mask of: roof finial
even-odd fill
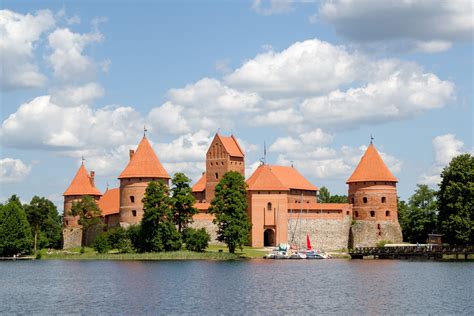
[[[109,189],[109,184],[107,181],[106,187],[106,191],[110,190]]]
[[[218,127],[217,130],[216,134],[220,134],[219,133],[221,129],[222,128]]]
[[[294,167],[293,162],[295,161],[291,160],[291,168],[293,168]]]
[[[83,157],[85,156],[81,156],[82,164],[83,166],[84,164],[85,158]]]
[[[266,143],[264,140],[264,145],[263,156],[260,160],[261,165],[265,165],[266,161]]]
[[[371,133],[370,138],[370,144],[374,144],[373,143],[374,138]]]
[[[144,137],[146,137],[146,132],[149,130],[146,129],[146,125],[144,125]]]

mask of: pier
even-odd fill
[[[462,246],[453,246],[431,245],[421,245],[419,246],[373,247],[359,247],[352,250],[349,253],[352,259],[362,259],[366,258],[383,259],[415,259],[438,260],[446,259],[467,260],[474,260],[474,245]]]

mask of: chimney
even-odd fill
[[[129,156],[130,160],[131,160],[134,154],[135,153],[133,149],[130,149],[129,152]]]
[[[94,183],[95,177],[95,173],[96,172],[92,171],[90,173],[90,180],[92,185],[94,186],[95,185]]]

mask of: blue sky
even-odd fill
[[[399,195],[406,200],[420,182],[436,188],[442,168],[457,154],[473,151],[473,9],[471,1],[419,1],[395,3],[388,1],[338,1],[286,1],[80,1],[3,1],[0,21],[1,51],[0,201],[15,193],[27,202],[35,195],[46,196],[61,206],[62,196],[84,156],[88,170],[96,170],[98,189],[118,186],[117,176],[127,163],[129,150],[138,144],[146,124],[149,138],[168,173],[183,171],[196,181],[204,167],[204,154],[215,132],[237,135],[246,152],[247,177],[257,165],[263,153],[263,143],[267,143],[267,163],[287,165],[291,163],[315,185],[328,187],[332,193],[346,194],[346,182],[373,134],[376,146],[399,181]]]

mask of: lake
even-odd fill
[[[474,262],[428,262],[385,260],[281,260],[253,260],[222,262],[214,261],[51,261],[42,260],[0,262],[0,313],[54,314],[207,314],[377,314],[474,314]]]

